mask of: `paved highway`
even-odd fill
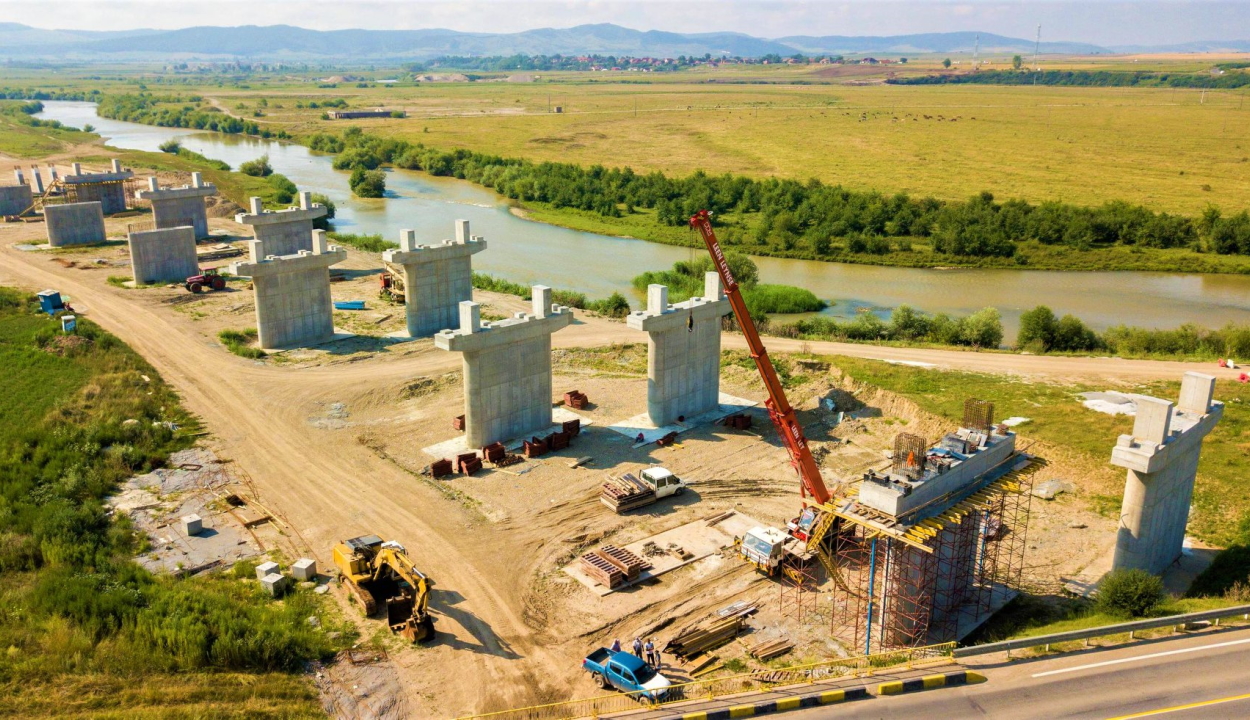
[[[905,718],[909,720],[969,718],[998,718],[1013,720],[1052,718],[1096,718],[1101,720],[1155,717],[1177,720],[1250,718],[1250,629],[1238,629],[1143,643],[1123,648],[1069,654],[1046,659],[966,665],[989,678],[987,683],[887,697],[875,697],[842,705],[787,713],[788,718]]]

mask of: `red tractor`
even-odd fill
[[[219,274],[217,269],[211,268],[203,271],[201,274],[189,277],[185,281],[184,286],[187,290],[193,293],[200,293],[206,288],[216,291],[224,290],[226,286],[226,278]]]

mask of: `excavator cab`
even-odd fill
[[[791,520],[787,523],[787,527],[791,536],[805,543],[809,541],[813,528],[816,523],[819,516],[818,510],[814,507],[808,506],[803,509],[798,517]]]

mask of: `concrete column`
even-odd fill
[[[192,172],[192,187],[198,188],[203,186],[202,173],[198,172]]]
[[[429,246],[416,244],[415,230],[402,230],[400,236],[400,248],[385,251],[381,257],[386,264],[403,267],[405,287],[405,304],[407,332],[412,337],[430,336],[440,330],[460,328],[460,316],[459,304],[472,299],[472,255],[487,249],[486,241],[472,238],[467,242],[445,242],[439,245]]]
[[[216,193],[216,187],[211,184],[190,185],[174,188],[161,188],[157,177],[149,177],[148,187],[137,194],[138,199],[149,201],[152,208],[154,224],[159,229],[188,226],[193,228],[197,239],[209,237],[209,232],[205,202],[205,198]]]
[[[457,330],[445,330],[435,335],[435,344],[439,349],[462,353],[465,397],[466,439],[468,446],[473,447],[546,433],[552,424],[551,334],[570,324],[573,314],[565,307],[554,308],[542,318],[519,312],[514,318],[484,325],[480,324],[479,306],[472,301],[459,304],[461,328]],[[540,289],[535,287],[534,296],[540,295]]]
[[[260,197],[250,197],[249,200],[250,212],[254,215],[260,215],[264,213],[263,202]]]
[[[258,334],[261,348],[270,349],[315,345],[333,338],[333,309],[330,292],[329,267],[346,259],[346,251],[335,246],[324,247],[320,254],[305,250],[297,254],[259,258],[265,242],[255,240],[250,243],[251,261],[234,263],[231,267],[232,274],[251,277],[255,296]]]
[[[313,221],[326,215],[327,210],[323,205],[313,203],[304,197],[308,193],[303,193],[300,199],[301,206],[275,212],[265,212],[259,198],[250,198],[250,213],[240,213],[234,218],[238,223],[252,226],[254,238],[263,242],[265,255],[286,255],[312,249]],[[302,206],[307,202],[308,207]]]
[[[55,184],[58,179],[58,175],[57,170],[55,165],[49,162],[48,166],[49,174],[51,183]]]
[[[72,165],[72,174],[76,176],[82,175],[82,165],[78,162],[74,162]]]
[[[122,172],[122,168],[119,160],[115,158],[111,160],[111,172],[116,173]]]
[[[67,204],[49,205],[44,208],[45,223],[50,246],[55,247],[100,243],[107,239],[101,202],[86,202]]]
[[[1114,569],[1138,568],[1159,575],[1181,555],[1202,442],[1222,416],[1223,404],[1211,400],[1215,378],[1191,372],[1183,380],[1179,408],[1174,409],[1171,402],[1149,397],[1135,397],[1137,412],[1132,435],[1121,436],[1112,452],[1112,464],[1126,468],[1127,475],[1113,565]]]
[[[41,195],[45,192],[45,189],[42,177],[37,166],[31,166],[32,173],[33,189],[36,194]]]
[[[457,243],[464,244],[470,241],[470,224],[468,220],[460,219],[455,220],[455,237]]]
[[[653,284],[648,287],[646,311],[634,311],[626,320],[630,328],[648,333],[648,416],[655,426],[660,427],[677,422],[681,418],[692,418],[715,409],[719,403],[720,352],[721,342],[720,318],[732,311],[730,304],[721,294],[716,273],[709,273],[705,280],[705,292],[710,298],[692,298],[685,302],[669,306],[667,286]]]
[[[710,301],[717,301],[722,299],[723,295],[720,278],[718,272],[707,272],[705,275],[705,287],[703,299]]]
[[[16,181],[17,185],[22,185],[26,184],[26,180],[20,167],[15,167],[14,169]]]
[[[312,208],[311,193],[307,191],[301,191],[299,194],[299,207],[303,210],[309,210]]]

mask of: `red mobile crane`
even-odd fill
[[[805,502],[802,514],[789,524],[791,534],[805,542],[810,550],[824,550],[819,544],[837,517],[821,509],[831,498],[795,413],[791,406],[747,308],[712,227],[710,213],[702,209],[690,219],[690,226],[699,231],[710,254],[734,313],[769,395],[765,404],[771,418],[790,455],[791,463],[801,479],[801,497],[810,496],[817,505],[809,507]],[[825,552],[820,552],[822,563],[830,559]]]

